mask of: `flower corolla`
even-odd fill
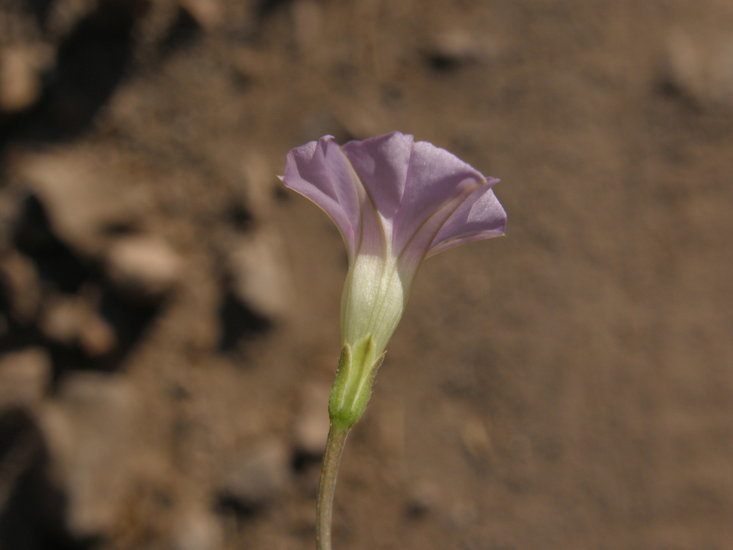
[[[288,153],[283,182],[288,187],[308,198],[328,214],[338,228],[345,243],[349,260],[349,269],[342,296],[341,311],[342,355],[337,381],[330,403],[332,410],[354,406],[352,400],[363,401],[351,415],[361,416],[371,389],[371,382],[386,347],[403,313],[412,282],[423,259],[465,242],[499,236],[505,232],[506,214],[491,188],[498,179],[488,178],[446,150],[399,132],[391,133],[339,146],[331,135],[293,149]],[[343,387],[337,392],[340,378]]]

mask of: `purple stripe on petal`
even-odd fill
[[[357,252],[360,214],[359,184],[355,177],[348,160],[332,136],[326,136],[293,149],[287,154],[283,182],[286,186],[308,198],[328,214],[339,228],[351,257]]]
[[[433,240],[427,255],[432,256],[454,246],[475,240],[496,237],[504,234],[507,220],[506,213],[490,187],[499,180],[492,178],[488,184],[482,186],[469,195],[445,222]]]

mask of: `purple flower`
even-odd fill
[[[331,135],[292,149],[288,154],[283,180],[285,185],[311,200],[330,216],[339,229],[347,248],[350,267],[343,293],[341,319],[343,345],[368,364],[381,356],[402,314],[412,281],[421,263],[425,258],[462,243],[503,235],[507,216],[492,190],[497,179],[488,178],[450,153],[427,142],[414,141],[413,136],[393,132],[361,141],[351,141],[340,147]]]

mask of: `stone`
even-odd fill
[[[189,506],[176,515],[176,524],[172,532],[172,550],[219,550],[222,545],[223,534],[221,526],[217,518],[202,506]]]
[[[283,257],[282,245],[278,234],[268,227],[241,237],[227,253],[227,273],[233,296],[259,316],[270,321],[281,320],[288,315],[292,299],[290,279]]]
[[[130,481],[134,476],[134,440],[136,423],[140,420],[138,413],[138,397],[135,389],[124,376],[89,372],[78,372],[67,377],[62,384],[56,401],[48,403],[41,417],[41,423],[52,460],[53,477],[65,496],[66,506],[66,528],[77,540],[109,535],[125,513],[125,507],[129,501]]]
[[[78,338],[86,312],[82,301],[74,297],[55,297],[48,300],[45,305],[43,313],[39,321],[39,329],[45,337],[55,343],[70,347],[75,346],[78,342]]]
[[[230,509],[240,513],[252,513],[270,505],[278,498],[290,480],[290,468],[289,453],[283,442],[274,439],[262,442],[255,447],[246,450],[233,460],[228,469],[224,470],[217,492],[220,508]]]
[[[2,301],[8,306],[8,313],[14,321],[22,325],[29,325],[36,316],[39,309],[41,294],[40,282],[35,267],[29,259],[16,251],[12,250],[0,257],[0,294]]]
[[[97,155],[95,151],[69,148],[45,153],[32,153],[16,156],[10,168],[38,202],[52,234],[80,256],[96,258],[108,248],[110,229],[122,227],[134,226],[133,214],[136,210],[135,205],[126,190],[130,187],[125,177],[116,171],[113,160]],[[39,223],[40,220],[29,220],[29,223]]]
[[[87,301],[80,297],[73,296],[55,295],[46,300],[38,325],[40,332],[47,338],[53,342],[68,347],[79,348],[91,357],[98,357],[106,354],[115,349],[117,342],[116,334],[112,328],[91,306]]]
[[[182,261],[178,254],[174,251],[163,241],[155,237],[146,235],[121,237],[112,244],[105,259],[106,274],[111,282],[121,291],[129,296],[147,301],[157,301],[167,296],[174,288],[178,282],[181,275]]]
[[[491,455],[493,448],[487,427],[484,421],[480,417],[471,416],[464,419],[460,435],[463,448],[467,455],[478,463],[485,463]]]
[[[31,49],[23,46],[13,46],[0,49],[0,111],[11,113],[18,112],[28,108],[36,102],[40,95],[41,89],[39,58]]]
[[[90,358],[98,358],[107,355],[116,349],[118,344],[117,336],[111,325],[105,320],[94,312],[94,314],[87,317],[82,325],[78,338],[78,343],[81,350]]]
[[[414,520],[422,519],[429,514],[438,508],[441,501],[439,492],[436,487],[428,483],[422,482],[418,483],[408,491],[408,497],[405,503],[405,515],[407,519]]]
[[[31,409],[43,399],[51,381],[52,369],[49,357],[41,348],[29,348],[4,354],[0,358],[0,410],[18,406],[23,406]]]
[[[201,28],[209,31],[213,30],[220,25],[224,18],[224,13],[221,5],[218,0],[179,0],[180,4],[198,24]]]
[[[662,73],[664,89],[686,99],[698,107],[709,108],[724,107],[733,109],[733,41],[728,33],[712,33],[702,36],[694,36],[678,32],[669,37],[664,59]]]
[[[449,70],[480,61],[486,57],[485,51],[475,37],[461,29],[454,29],[439,33],[433,37],[425,52],[430,65],[437,70]]]

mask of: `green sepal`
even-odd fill
[[[340,357],[336,377],[329,400],[329,415],[333,426],[343,429],[348,429],[360,419],[364,412],[368,403],[376,374],[384,359],[386,352],[375,358],[375,349],[373,337],[369,336],[358,343],[353,347],[347,343],[343,346]]]

